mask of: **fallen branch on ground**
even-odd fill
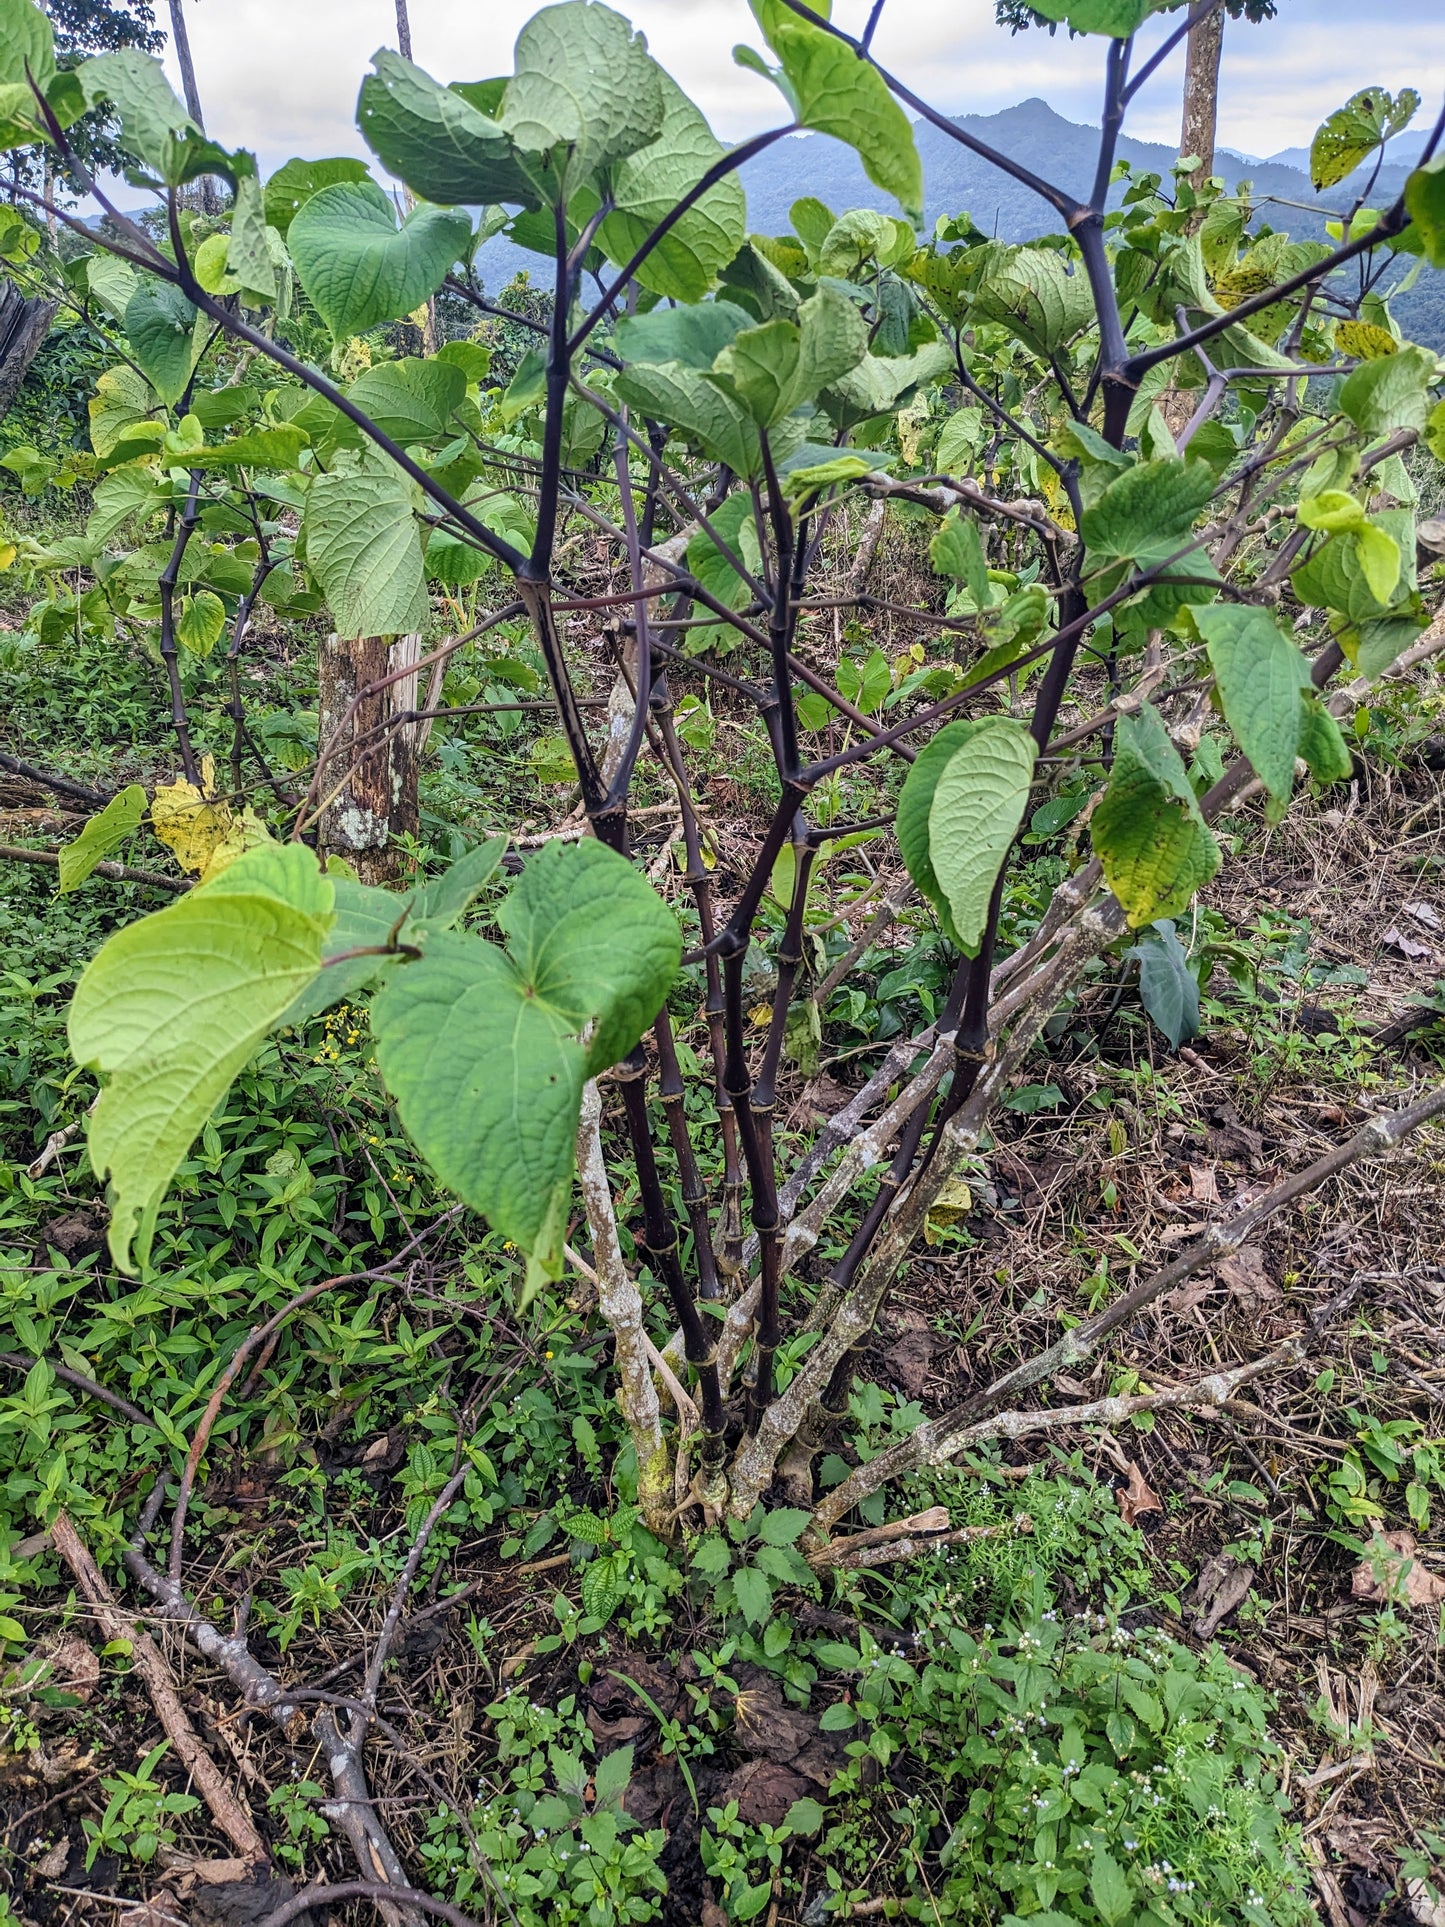
[[[250,1817],[241,1807],[196,1734],[179,1699],[170,1667],[154,1641],[115,1600],[79,1533],[63,1510],[51,1525],[51,1541],[72,1572],[108,1639],[128,1641],[134,1664],[143,1677],[162,1726],[176,1754],[203,1797],[216,1824],[248,1863],[270,1866],[267,1848]]]

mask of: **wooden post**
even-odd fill
[[[380,884],[396,880],[402,859],[394,841],[399,834],[415,835],[419,829],[417,764],[424,733],[419,724],[393,720],[416,708],[418,678],[415,671],[374,694],[357,694],[399,668],[419,660],[421,636],[345,638],[332,634],[321,645],[318,676],[319,744],[323,752],[341,730],[321,773],[319,793],[324,802],[318,818],[318,846],[323,856],[336,855],[353,864],[363,883]]]

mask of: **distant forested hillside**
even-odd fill
[[[814,195],[838,212],[857,205],[892,210],[890,199],[868,181],[853,150],[822,134],[807,134],[779,143],[743,167],[751,229],[767,234],[787,231],[791,204],[802,195]],[[1009,240],[1023,240],[1057,227],[1056,217],[1046,203],[929,124],[919,122],[914,129],[924,168],[927,222],[966,210],[983,229]],[[958,124],[1000,151],[1084,197],[1094,168],[1099,130],[1067,120],[1036,97],[990,116],[960,116]],[[1357,174],[1322,196],[1313,191],[1306,171],[1279,159],[1251,162],[1221,150],[1215,168],[1231,188],[1248,179],[1270,225],[1302,238],[1324,238],[1324,219],[1351,203],[1367,178]],[[1445,273],[1425,268],[1414,288],[1397,298],[1393,310],[1407,336],[1445,351]],[[481,269],[490,287],[499,288],[520,267],[536,272],[539,260],[499,237],[481,252]],[[1420,143],[1409,135],[1401,146],[1401,164],[1382,167],[1372,194],[1373,205],[1387,206],[1399,193]],[[1167,173],[1175,158],[1174,148],[1123,136],[1118,152],[1138,169]]]

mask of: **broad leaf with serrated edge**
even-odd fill
[[[663,364],[637,363],[622,370],[614,377],[614,395],[650,418],[668,423],[699,444],[711,458],[726,463],[737,474],[751,479],[761,473],[762,460],[757,428],[741,404],[705,375],[676,361]],[[786,420],[777,426],[771,438],[775,460],[781,460],[787,449],[785,434],[792,426]]]
[[[1036,10],[1052,22],[1065,21],[1074,32],[1094,33],[1115,38],[1126,38],[1133,35],[1159,4],[1159,0],[1037,0]]]
[[[320,967],[323,941],[332,920],[332,886],[304,845],[260,848],[238,858],[220,877],[160,912],[134,922],[111,936],[81,976],[68,1017],[70,1045],[77,1062],[99,1073],[103,1087],[87,1123],[91,1165],[113,1188],[110,1251],[122,1271],[148,1261],[160,1200],[191,1142],[266,1033]]]
[[[957,941],[946,897],[930,859],[929,818],[936,787],[951,757],[978,727],[977,721],[956,721],[942,727],[918,754],[906,777],[899,798],[895,827],[899,847],[910,876],[922,894],[935,908],[951,941]]]
[[[990,604],[988,569],[977,527],[972,518],[964,518],[956,506],[950,509],[930,542],[929,555],[935,571],[952,576],[965,584],[977,610],[985,610]]]
[[[1427,350],[1411,343],[1389,356],[1362,363],[1343,381],[1339,393],[1339,409],[1368,436],[1384,435],[1399,429],[1423,430],[1430,411],[1429,385],[1434,378],[1436,356]]]
[[[346,873],[332,874],[334,919],[326,940],[321,972],[301,991],[277,1021],[276,1029],[299,1025],[337,1003],[350,998],[397,967],[405,958],[399,949],[384,955],[347,955],[356,951],[380,952],[393,941],[399,921],[407,914],[415,897],[361,884]]]
[[[264,220],[284,237],[301,205],[322,188],[342,182],[363,181],[369,179],[369,170],[363,161],[348,156],[307,160],[295,157],[283,164],[265,183],[263,198]]]
[[[1353,758],[1335,718],[1311,690],[1305,695],[1298,755],[1307,763],[1314,781],[1329,784],[1348,780],[1353,773]]]
[[[1184,546],[1193,523],[1214,492],[1215,476],[1207,462],[1165,458],[1131,467],[1113,480],[1082,518],[1081,529],[1092,566],[1128,560],[1149,566],[1161,562]]]
[[[612,211],[596,234],[598,247],[619,266],[625,265],[648,236],[725,153],[701,112],[666,73],[659,71],[665,114],[658,140],[618,164],[612,171]],[[734,173],[719,181],[671,227],[635,274],[640,284],[660,295],[682,301],[698,302],[738,251],[746,236],[746,198],[741,182]]]
[[[358,377],[348,388],[347,394],[390,439],[402,444],[433,440],[455,433],[452,417],[466,396],[466,376],[461,368],[446,362],[409,357],[393,362],[379,363]]]
[[[592,1077],[622,1059],[655,1018],[678,967],[682,946],[677,922],[660,897],[633,868],[599,843],[588,841],[572,846],[550,843],[532,858],[498,912],[498,921],[508,938],[508,950],[537,996],[573,1018],[576,1030],[593,1018],[595,1027],[587,1056],[587,1074]]]
[[[766,1575],[754,1566],[742,1566],[732,1573],[732,1583],[737,1603],[749,1625],[756,1626],[766,1618],[772,1606],[773,1596],[772,1586]]]
[[[1257,776],[1276,800],[1291,794],[1303,716],[1302,691],[1310,686],[1310,667],[1292,640],[1283,633],[1268,611],[1248,605],[1218,603],[1194,610],[1194,619],[1205,640],[1226,721]]]
[[[731,608],[743,607],[754,592],[710,534],[701,531],[690,539],[687,550],[687,567],[707,591]],[[761,573],[762,563],[751,494],[736,490],[708,518],[710,527],[738,560],[756,576]]]
[[[390,464],[385,466],[340,468],[316,478],[308,495],[305,514],[307,564],[326,597],[339,633],[348,637],[396,635],[422,629],[428,608],[421,544],[409,482]]]
[[[1108,883],[1134,929],[1182,912],[1194,895],[1218,870],[1221,852],[1199,810],[1183,764],[1155,710],[1146,702],[1136,716],[1121,715],[1116,725],[1114,762],[1109,784],[1090,820],[1091,839]]]
[[[1070,271],[1064,259],[1052,249],[1029,247],[1000,248],[973,301],[974,314],[1009,328],[1033,353],[1046,357],[1056,353],[1095,318],[1088,280],[1081,270]]]
[[[536,13],[521,30],[515,47],[515,70],[502,97],[498,121],[520,155],[524,169],[545,200],[552,205],[600,173],[654,143],[662,129],[665,109],[660,69],[647,53],[646,42],[620,14],[594,0],[563,0]]]
[[[1200,1031],[1200,990],[1172,920],[1162,919],[1141,934],[1140,942],[1127,953],[1139,963],[1141,1000],[1148,1016],[1176,1050]]]
[[[536,208],[540,195],[521,165],[507,133],[457,89],[443,86],[398,53],[383,49],[372,56],[376,72],[363,80],[357,106],[357,124],[368,144],[391,172],[425,200],[441,206],[503,204]]]
[[[954,751],[935,786],[928,819],[929,859],[947,903],[964,953],[976,954],[985,926],[991,893],[1025,811],[1038,746],[1025,726],[1006,718],[987,718],[980,721]]]
[[[754,326],[754,319],[745,309],[725,300],[710,300],[688,306],[656,308],[645,314],[622,317],[617,324],[613,345],[627,363],[675,364],[700,372],[711,369],[718,354],[744,330]]]
[[[198,310],[170,283],[145,280],[138,285],[127,304],[124,320],[126,335],[137,362],[162,400],[171,405],[180,399],[189,381],[195,358],[195,326]]]

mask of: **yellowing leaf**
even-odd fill
[[[1373,360],[1395,354],[1398,350],[1398,344],[1388,330],[1375,324],[1358,321],[1342,321],[1335,328],[1335,345],[1340,352],[1364,360]]]
[[[269,1029],[321,968],[322,941],[333,920],[333,885],[304,846],[288,845],[253,851],[224,878],[190,892],[165,910],[129,924],[110,937],[82,975],[69,1014],[69,1039],[76,1061],[99,1074],[103,1088],[87,1122],[91,1162],[98,1175],[111,1181],[113,1208],[108,1240],[115,1263],[124,1271],[132,1267],[132,1244],[141,1265],[147,1262],[160,1201],[191,1142]]]
[[[223,803],[210,806],[230,819],[224,832],[213,848],[200,877],[201,883],[207,883],[227,868],[240,856],[273,840],[266,826],[248,805],[237,815],[233,815]]]
[[[245,852],[272,841],[269,831],[248,805],[236,814],[227,802],[210,794],[214,784],[214,764],[208,756],[202,764],[203,787],[198,787],[183,779],[155,788],[151,806],[152,826],[159,840],[171,848],[182,868],[208,883]]]
[[[151,805],[152,826],[159,840],[173,851],[183,869],[194,875],[204,871],[214,851],[225,838],[230,827],[230,812],[224,804],[207,800],[201,789],[182,778],[170,784],[156,786]]]

